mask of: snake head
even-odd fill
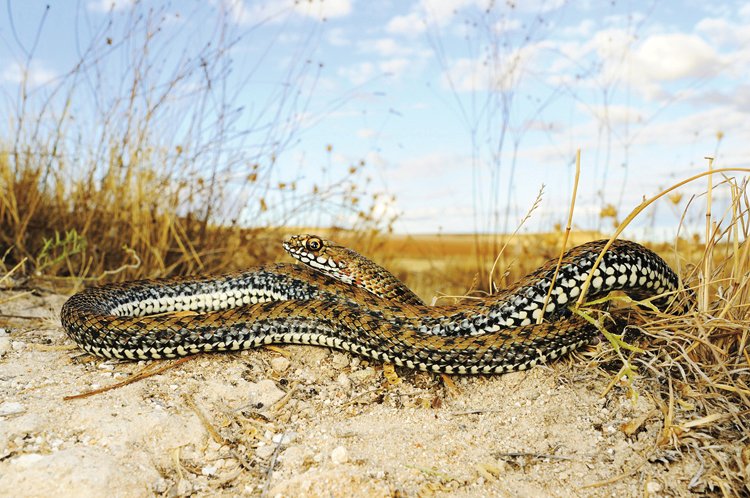
[[[409,289],[403,283],[387,270],[353,250],[315,235],[302,234],[292,236],[284,241],[283,246],[290,255],[304,264],[327,276],[342,282],[364,290],[376,296],[386,299],[409,304],[423,304],[420,298]]]
[[[329,240],[324,239],[316,235],[301,234],[289,237],[283,244],[284,249],[294,258],[305,264],[310,266],[328,275],[341,280],[347,280],[346,275],[342,275],[342,271],[347,267],[347,249]]]

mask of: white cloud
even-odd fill
[[[586,37],[590,36],[596,25],[593,19],[582,19],[577,25],[565,26],[560,26],[559,33],[564,36],[575,37]]]
[[[679,33],[654,35],[646,39],[633,53],[634,70],[643,74],[645,78],[660,81],[672,81],[684,78],[701,77],[711,74],[715,74],[724,62],[714,49],[698,36]]]
[[[444,78],[445,83],[459,91],[473,91],[484,90],[494,86],[492,83],[492,77],[489,72],[488,68],[475,59],[463,58],[451,62],[452,63],[445,73]]]
[[[600,122],[606,123],[610,126],[632,125],[636,123],[642,123],[645,119],[645,112],[632,106],[610,104],[606,106],[598,105],[594,105],[584,106],[579,103],[578,108],[591,114]]]
[[[448,25],[454,18],[457,13],[473,8],[483,12],[488,10],[499,9],[505,9],[509,13],[521,12],[526,13],[542,14],[560,8],[565,4],[565,0],[527,0],[516,2],[496,2],[492,0],[421,0],[408,14],[395,16],[387,24],[386,31],[392,34],[414,36],[423,33],[429,24],[440,26]],[[505,32],[517,29],[521,26],[520,21],[514,19],[509,15],[493,27],[498,32]]]
[[[378,62],[361,62],[350,66],[339,68],[338,75],[347,79],[355,85],[361,85],[367,83],[376,78],[382,76],[390,76],[398,78],[408,69],[413,66],[413,62],[405,58],[395,58],[383,60]]]
[[[640,145],[658,145],[669,144],[674,147],[689,145],[699,141],[713,145],[716,135],[720,131],[731,136],[739,137],[746,136],[750,131],[748,113],[739,111],[730,106],[715,106],[669,120],[664,119],[650,125],[637,134],[633,143]],[[701,157],[707,154],[700,154]]]
[[[408,14],[395,16],[388,23],[386,27],[386,31],[392,34],[410,36],[414,36],[423,33],[426,29],[428,24],[435,24],[441,26],[448,24],[451,20],[456,12],[471,6],[481,6],[486,9],[489,4],[488,0],[422,0]]]
[[[520,1],[516,4],[520,11],[529,13],[542,14],[556,10],[566,5],[567,0],[527,0],[525,1]]]
[[[697,80],[718,75],[728,66],[730,59],[720,54],[703,39],[696,35],[680,33],[654,34],[638,43],[634,36],[620,29],[605,29],[594,34],[590,42],[585,43],[576,48],[576,43],[561,46],[572,60],[582,61],[589,57],[593,57],[593,63],[601,63],[601,70],[592,77],[580,82],[580,86],[599,87],[621,82],[638,91],[645,99],[652,100],[667,98],[666,84],[682,80]],[[577,51],[577,59],[572,59]]]
[[[460,58],[452,61],[443,76],[443,82],[459,91],[508,91],[517,87],[526,72],[533,63],[537,50],[536,46],[530,45],[493,59],[482,58],[478,59]]]
[[[470,160],[466,157],[441,151],[403,159],[395,168],[388,168],[383,171],[388,181],[395,185],[402,185],[411,180],[428,179],[432,179],[454,173],[458,174],[456,167],[457,164],[469,164]]]
[[[345,46],[350,44],[350,41],[342,28],[334,28],[328,30],[326,34],[326,40],[330,45],[337,46]]]
[[[25,81],[29,87],[37,87],[46,85],[59,76],[54,70],[44,66],[41,62],[32,62],[27,68],[17,63],[12,63],[3,70],[1,77],[3,81],[15,84],[20,84]]]
[[[527,146],[519,149],[518,158],[522,161],[528,164],[535,163],[549,165],[563,165],[571,161],[569,160],[575,157],[575,148],[580,147],[584,150],[594,150],[588,147],[590,140],[588,140],[584,143],[578,142],[574,145],[561,141],[549,144],[531,146]],[[577,135],[569,132],[570,136],[578,137]]]
[[[408,13],[410,14],[395,16],[386,24],[386,31],[391,34],[395,34],[405,36],[416,36],[421,34],[425,31],[427,26],[425,21],[423,15],[415,12]]]
[[[487,7],[488,2],[480,0],[421,0],[420,5],[421,10],[427,14],[430,21],[440,25],[444,25],[448,23],[454,15],[458,11],[471,6],[482,4],[483,8]]]
[[[457,13],[473,8],[483,12],[490,10],[501,10],[505,13],[513,14],[519,12],[524,13],[541,14],[555,10],[565,5],[566,0],[527,0],[512,2],[497,2],[493,0],[421,0],[416,10],[426,14],[429,21],[442,26],[448,24]]]
[[[715,44],[720,45],[736,45],[745,46],[750,43],[750,31],[748,31],[746,23],[735,23],[723,18],[704,18],[696,24],[696,31],[704,35]]]
[[[522,27],[522,22],[517,19],[513,19],[506,17],[504,17],[495,23],[493,27],[493,31],[497,34],[508,33],[517,30]]]
[[[658,154],[654,148],[667,148],[670,152],[661,160],[652,166],[650,172],[654,174],[661,170],[671,168],[670,161],[675,161],[675,157],[681,154],[696,158],[711,154],[715,148],[717,132],[723,132],[725,136],[722,152],[733,143],[740,144],[746,159],[750,146],[741,138],[750,135],[750,121],[748,112],[736,109],[733,105],[705,107],[699,111],[673,117],[662,114],[655,116],[649,114],[649,108],[640,109],[614,105],[609,107],[608,111],[601,107],[590,106],[585,109],[595,118],[579,120],[575,125],[566,127],[566,139],[524,148],[519,151],[519,157],[526,161],[544,164],[563,163],[574,155],[575,149],[579,147],[585,152],[601,150],[601,119],[606,119],[608,124],[615,126],[631,124],[626,140],[631,151],[630,164],[638,164],[637,155],[647,156],[653,161],[652,154]]]
[[[278,1],[268,0],[247,2],[247,0],[214,0],[229,16],[232,21],[240,25],[250,25],[260,23],[263,19],[274,18],[286,11],[291,11],[299,15],[322,20],[330,18],[344,17],[351,13],[351,0],[290,0]]]
[[[404,57],[413,56],[421,58],[426,58],[431,56],[433,52],[424,48],[422,44],[414,42],[408,43],[392,38],[386,37],[387,38],[369,39],[363,39],[358,44],[359,50],[365,53],[374,53],[382,57]]]
[[[371,80],[376,76],[377,72],[375,65],[370,62],[362,62],[352,66],[341,68],[337,71],[339,75],[348,79],[355,85],[361,85]]]
[[[225,11],[233,22],[240,25],[248,25],[258,21],[261,16],[258,9],[252,10],[247,8],[243,0],[219,0],[220,8]]]
[[[104,13],[112,11],[121,11],[136,5],[136,0],[92,0],[87,3],[86,6],[89,11]]]
[[[323,19],[343,17],[349,15],[352,9],[351,0],[298,0],[293,2],[295,11],[303,15],[315,18]]]
[[[398,77],[402,75],[404,71],[410,67],[413,63],[409,59],[403,58],[395,58],[382,61],[378,64],[379,69],[384,73],[391,76]]]
[[[583,45],[578,48],[578,57],[594,52],[602,62],[610,61],[609,64],[621,61],[625,55],[631,50],[632,46],[635,42],[634,36],[621,29],[613,28],[598,31],[594,34],[589,43]],[[568,56],[575,57],[575,53],[571,52]],[[574,45],[568,47],[576,50]]]
[[[373,138],[377,135],[376,131],[370,128],[363,128],[356,131],[356,136],[360,138],[367,139]]]
[[[367,45],[370,49],[379,55],[386,57],[397,55],[403,53],[404,45],[395,41],[393,38],[382,38],[368,42]]]
[[[716,106],[714,105],[730,106],[742,112],[750,114],[750,84],[743,83],[727,91],[712,89],[692,97],[692,100],[701,106]]]

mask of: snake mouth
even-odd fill
[[[333,258],[319,255],[318,256],[308,251],[303,246],[294,246],[285,242],[282,245],[289,255],[306,265],[318,270],[325,274],[336,278],[340,278],[338,274],[340,269],[346,266],[339,263]]]

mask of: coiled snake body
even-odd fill
[[[569,250],[564,256],[546,308],[542,310],[558,261],[552,260],[511,287],[491,297],[461,305],[428,307],[394,276],[358,254],[314,236],[294,236],[283,244],[290,254],[306,264],[274,264],[212,278],[184,278],[136,281],[90,288],[72,296],[62,307],[61,322],[68,335],[89,353],[106,358],[139,359],[173,358],[202,352],[239,350],[277,343],[325,346],[416,369],[458,374],[499,373],[524,369],[556,358],[587,343],[597,332],[596,327],[571,314],[567,307],[575,301],[606,241],[592,242]],[[596,269],[587,296],[590,300],[620,289],[636,299],[676,292],[679,278],[659,256],[634,242],[615,240]],[[667,303],[665,297],[655,301],[658,306]],[[543,314],[545,321],[538,325],[537,318]]]

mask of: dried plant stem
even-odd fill
[[[491,295],[496,287],[493,284],[493,275],[500,258],[511,240],[515,237],[520,229],[531,216],[532,213],[537,209],[541,202],[544,192],[545,185],[542,185],[539,190],[534,202],[523,218],[521,220],[516,228],[509,238],[504,243],[493,262],[489,275],[488,288]]]
[[[132,383],[161,373],[169,369],[191,360],[196,356],[187,356],[170,362],[162,363],[153,363],[148,365],[141,370],[125,380],[100,388],[74,395],[63,396],[63,401],[85,398],[111,390],[119,388]]]
[[[1,277],[0,278],[0,285],[3,285],[12,275],[14,273],[20,268],[22,268],[27,261],[29,259],[25,257],[23,259],[16,264],[13,268],[8,271]]]
[[[713,177],[711,173],[713,170],[713,157],[706,157],[708,164],[708,168],[706,202],[706,212],[705,255],[703,259],[704,267],[704,272],[701,291],[701,297],[699,304],[701,312],[707,312],[710,303],[709,290],[709,281],[711,276],[713,244],[712,217],[712,203]]]
[[[220,445],[228,444],[228,442],[225,438],[221,436],[217,430],[197,404],[191,395],[187,393],[182,394],[183,399],[190,409],[195,413],[214,442]]]
[[[572,226],[572,220],[576,202],[577,192],[580,176],[580,155],[581,151],[579,147],[576,153],[576,172],[574,180],[573,191],[569,210],[568,217],[558,261],[542,309],[543,311],[536,320],[538,324],[542,324],[544,313],[550,300],[552,289],[554,288],[561,264],[567,245]]]
[[[740,268],[746,268],[750,257],[750,246],[747,244],[739,245],[740,237],[739,231],[741,192],[740,187],[733,183],[731,187],[732,195],[732,215],[733,251],[731,280],[728,285],[734,287],[734,291],[730,298],[726,300],[725,304],[721,310],[715,317],[719,320],[724,319],[728,312],[737,306],[737,302],[742,300],[750,281],[747,275],[740,271]]]

